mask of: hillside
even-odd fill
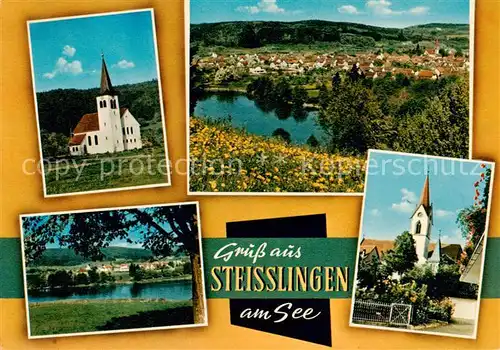
[[[37,101],[40,127],[43,131],[59,133],[69,137],[70,130],[74,129],[83,115],[87,113],[93,113],[97,111],[96,98],[100,92],[98,88],[90,89],[60,89],[37,93]],[[153,80],[134,84],[121,85],[114,88],[119,92],[120,107],[127,107],[143,127],[151,122],[156,122],[161,120],[159,95],[158,80]]]
[[[69,249],[55,248],[51,249],[47,249],[39,259],[31,264],[31,266],[73,266],[91,262],[92,261],[75,254],[73,250]],[[131,260],[147,260],[153,256],[150,250],[119,247],[109,247],[102,250],[106,257],[106,261],[113,261],[118,259]]]
[[[468,38],[463,36],[467,36],[469,29],[469,24],[444,24],[436,23],[409,27],[404,29],[379,27],[347,22],[335,22],[316,20],[293,22],[228,22],[195,24],[191,24],[191,44],[201,46],[216,46],[253,48],[276,44],[306,44],[322,42],[342,42],[344,38],[354,35],[359,41],[364,41],[368,44],[383,41],[405,42],[410,41],[433,41],[437,39],[454,45],[466,50],[468,46]]]

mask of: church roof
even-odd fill
[[[71,139],[69,143],[70,146],[81,145],[86,136],[86,134],[81,134],[77,135],[74,135]]]
[[[361,250],[371,251],[375,247],[376,247],[381,256],[385,255],[389,250],[393,249],[395,245],[394,242],[395,241],[387,240],[365,239],[361,242]],[[462,252],[462,248],[460,244],[446,244],[440,243],[439,249],[440,251],[439,257],[447,256],[454,261],[457,261],[459,257]],[[430,243],[428,249],[428,254],[427,258],[431,258],[434,254],[437,244],[435,243]]]
[[[429,175],[427,175],[423,186],[419,202],[415,209],[412,216],[415,215],[416,212],[420,206],[423,206],[427,214],[430,215],[432,207],[430,200],[430,190]]]
[[[98,113],[89,113],[91,114],[86,114],[82,117],[74,130],[74,134],[79,134],[88,132],[99,131],[99,122]]]
[[[101,74],[100,91],[100,95],[112,95],[116,94],[116,93],[112,85],[110,77],[107,68],[104,58],[104,56],[102,56],[102,65]]]
[[[453,260],[453,261],[457,261],[460,256],[462,252],[462,248],[460,244],[442,244],[442,242],[440,247],[441,255],[442,256],[447,256]],[[428,257],[432,257],[435,249],[436,249],[436,243],[430,243],[429,246],[429,250]]]

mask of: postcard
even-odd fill
[[[207,316],[198,203],[176,203],[163,205],[24,215],[20,216],[22,239],[22,252],[28,332],[29,339],[180,328],[207,326]]]
[[[365,193],[362,214],[350,322],[350,326],[476,339],[483,271],[487,239],[495,163],[371,150],[369,154]]]
[[[38,128],[44,195],[48,197],[153,187],[170,185],[170,178],[166,134],[153,10],[148,9],[122,12],[28,21],[28,27],[35,105]]]
[[[464,0],[424,4],[420,1],[370,1],[338,2],[283,0],[241,0],[226,2],[192,0],[186,2],[186,69],[189,172],[188,193],[199,195],[361,195],[363,191],[367,150],[372,148],[459,158],[470,158],[474,32],[474,1]]]

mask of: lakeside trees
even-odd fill
[[[348,154],[364,154],[368,148],[388,149],[396,151],[462,158],[468,157],[469,143],[469,84],[467,79],[458,77],[446,78],[435,81],[417,81],[398,75],[393,79],[389,76],[375,80],[370,80],[350,74],[340,82],[334,75],[334,83],[331,89],[322,88],[320,92],[320,107],[319,122],[329,136],[328,147],[330,151]]]
[[[167,257],[178,251],[184,251],[190,258],[193,273],[192,282],[194,319],[198,323],[203,322],[204,316],[204,310],[203,285],[199,245],[197,209],[196,204],[161,207],[134,208],[112,211],[64,214],[41,217],[37,216],[25,217],[23,221],[25,257],[28,264],[41,256],[46,249],[46,244],[58,242],[60,246],[69,248],[78,254],[93,260],[104,260],[103,248],[108,247],[113,240],[120,239],[133,243],[129,235],[132,231],[137,235],[136,242],[142,244],[143,248],[150,250],[157,257]]]

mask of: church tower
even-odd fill
[[[100,140],[102,147],[111,153],[123,151],[124,149],[120,111],[118,96],[112,85],[106,64],[104,59],[104,55],[102,55],[102,66],[101,71],[100,94],[96,99],[98,115],[99,120]]]
[[[423,264],[427,262],[428,256],[428,250],[431,234],[431,230],[433,223],[433,209],[430,200],[430,191],[429,176],[427,174],[421,194],[420,200],[410,219],[411,222],[410,231],[415,241],[415,246],[418,259],[418,264]]]

